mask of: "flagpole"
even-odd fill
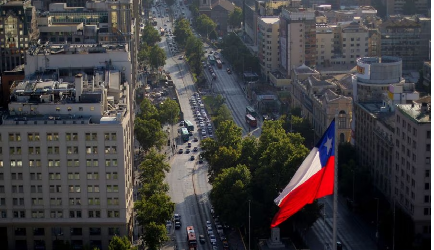
[[[338,114],[336,110],[335,117],[335,125],[334,123],[335,129],[334,147],[335,151],[335,161],[334,182],[333,203],[333,243],[332,241],[333,250],[337,249],[337,217],[338,197]]]

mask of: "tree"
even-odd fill
[[[144,27],[144,28],[142,32],[142,42],[145,43],[150,46],[154,46],[156,43],[161,41],[161,37],[160,34],[152,25],[148,24]]]
[[[247,166],[251,172],[254,172],[258,166],[258,140],[257,138],[253,136],[248,136],[250,137],[245,137],[241,142],[241,154],[239,158],[239,163]]]
[[[148,120],[153,119],[158,120],[159,115],[159,111],[157,109],[152,103],[149,99],[145,98],[140,104],[140,112],[138,116],[139,118]]]
[[[143,44],[142,44],[141,48],[138,54],[138,60],[141,65],[141,66],[146,67],[149,63],[149,53],[150,47],[145,43]]]
[[[173,100],[168,98],[160,105],[160,122],[163,124],[167,122],[172,125],[176,123],[178,123],[177,122],[179,118],[180,110],[179,106],[177,102]]]
[[[224,147],[236,149],[239,149],[240,144],[242,136],[242,132],[241,128],[236,125],[234,121],[230,120],[225,120],[227,121],[222,121],[219,125],[218,129],[216,131],[216,135],[218,144],[220,147]]]
[[[157,69],[158,67],[166,65],[165,64],[166,58],[166,54],[164,50],[157,45],[152,46],[149,53],[149,61],[150,65],[153,69]]]
[[[211,184],[214,182],[215,177],[219,175],[223,170],[234,166],[237,164],[240,153],[237,149],[229,147],[222,146],[212,153],[210,159],[207,159],[209,166],[208,170],[209,180]]]
[[[238,227],[244,225],[248,219],[246,215],[248,212],[248,202],[250,199],[250,192],[249,188],[251,180],[251,174],[248,168],[244,165],[238,165],[235,167],[224,169],[216,178],[213,184],[213,188],[211,191],[210,197],[215,209],[216,213],[220,215],[222,219],[230,224]]]
[[[134,131],[136,138],[145,152],[155,146],[157,149],[161,149],[161,148],[165,143],[166,138],[167,138],[166,134],[162,131],[160,122],[154,119],[146,119],[136,118],[135,122]]]
[[[155,149],[151,149],[145,156],[144,159],[139,166],[140,172],[140,180],[142,183],[163,182],[165,177],[165,174],[170,171],[170,165],[166,163],[165,159],[165,155],[159,154]]]
[[[180,46],[184,47],[188,38],[188,37],[193,36],[193,34],[191,30],[189,22],[185,19],[183,18],[179,18],[181,19],[176,20],[175,24],[175,28],[173,33],[175,36],[175,40]]]
[[[164,242],[170,239],[169,238],[166,233],[166,229],[165,224],[160,224],[153,222],[150,223],[144,226],[144,235],[142,236],[148,250],[157,250],[161,248],[163,242]]]
[[[135,250],[138,248],[136,247],[132,247],[131,243],[128,238],[127,236],[120,237],[115,235],[111,240],[108,247],[109,250]]]
[[[234,27],[240,27],[242,20],[243,22],[242,17],[243,19],[242,9],[238,7],[235,7],[233,13],[232,11],[229,15],[229,19],[228,21],[229,25],[233,26]]]
[[[214,120],[214,125],[215,123],[216,128],[218,128],[222,122],[232,120],[232,115],[230,111],[224,103],[217,111],[217,114]]]
[[[196,28],[199,33],[208,38],[209,34],[213,31],[214,31],[217,25],[214,22],[211,18],[204,14],[201,14],[196,20]]]
[[[135,202],[134,207],[136,209],[137,213],[136,217],[139,224],[143,226],[148,224],[154,222],[158,224],[165,224],[166,221],[170,219],[174,211],[174,207],[175,203],[171,202],[170,198],[167,194],[163,193],[155,193],[148,197],[141,196],[141,199]]]

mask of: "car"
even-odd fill
[[[207,227],[212,227],[212,225],[211,221],[208,221],[207,219],[206,224]]]
[[[178,57],[178,60],[183,60],[183,56],[179,56],[181,57]]]
[[[173,218],[175,222],[179,221],[180,223],[181,219],[181,215],[177,214],[174,214]]]
[[[181,121],[180,123],[180,127],[181,125],[183,128],[184,124],[184,121]]]
[[[164,24],[164,26],[167,26],[167,24]]]
[[[203,156],[201,153],[199,156],[199,164],[203,163]]]
[[[190,147],[192,146],[190,142],[189,142],[187,146],[188,148],[192,148]]]
[[[212,129],[212,124],[211,123],[207,123],[207,127],[210,129]]]
[[[219,224],[217,225],[216,226],[218,234],[223,234],[223,227]]]
[[[176,221],[175,224],[175,229],[180,229],[181,227],[181,222],[180,221]]]
[[[203,130],[201,134],[203,135],[203,136],[207,134],[205,130]]]
[[[179,154],[183,154],[183,149],[181,147],[178,152]]]
[[[209,133],[209,138],[214,138],[214,135],[211,133]]]
[[[223,249],[227,250],[228,248],[229,250],[229,245],[227,241],[225,240],[226,241],[222,241]]]
[[[203,235],[199,235],[199,241],[201,244],[205,244],[205,236]]]
[[[194,137],[193,141],[196,142],[198,141],[198,138],[196,137]]]
[[[228,67],[227,70],[226,70],[228,74],[231,74],[232,72]]]
[[[194,147],[193,150],[195,152],[199,151],[198,150],[198,147]]]
[[[186,154],[189,154],[190,153],[190,149],[188,147],[185,151]]]
[[[165,22],[170,22],[170,19],[169,19]],[[166,17],[168,17],[167,15]]]
[[[191,131],[189,131],[189,136],[193,136],[193,132]]]
[[[216,236],[215,238],[214,234],[210,234],[212,235],[209,235],[210,241],[212,245],[215,245],[217,241]]]
[[[213,230],[211,226],[207,226],[207,231],[208,235],[212,235],[213,234]]]
[[[193,155],[191,155],[190,160],[193,161],[195,160],[195,156]]]

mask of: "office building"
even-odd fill
[[[0,126],[0,144],[3,151],[0,161],[0,177],[3,181],[0,186],[0,209],[2,218],[0,222],[0,236],[6,249],[52,249],[59,246],[60,242],[69,241],[74,248],[80,249],[85,245],[107,249],[111,237],[116,235],[132,237],[133,232],[132,123],[130,115],[131,65],[127,44],[90,46],[61,44],[48,47],[44,45],[34,46],[28,50],[25,80],[15,81],[12,85],[10,93],[11,99]]]
[[[409,2],[411,6],[407,5],[406,7],[406,0],[381,0],[383,4],[386,8],[386,11],[387,15],[410,14],[422,14],[427,15],[430,8],[429,7],[429,1],[431,0],[414,0]],[[405,10],[405,8],[412,8],[409,10]],[[408,13],[410,12],[415,12],[413,13]]]
[[[11,71],[18,66],[25,63],[25,52],[29,47],[32,42],[36,42],[39,37],[35,15],[36,16],[35,8],[31,4],[31,0],[26,1],[12,1],[4,3],[0,5],[0,44],[0,75],[5,71]]]

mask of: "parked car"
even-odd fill
[[[181,149],[183,148],[179,149],[178,153],[181,154],[183,154],[183,149]]]
[[[191,155],[190,160],[193,161],[195,160],[195,156],[193,155]]]
[[[228,67],[227,70],[226,70],[228,74],[231,74],[232,72]]]
[[[201,244],[205,244],[205,236],[203,235],[199,235],[199,241]]]
[[[181,227],[181,222],[180,221],[176,221],[175,224],[175,229],[180,229]]]

